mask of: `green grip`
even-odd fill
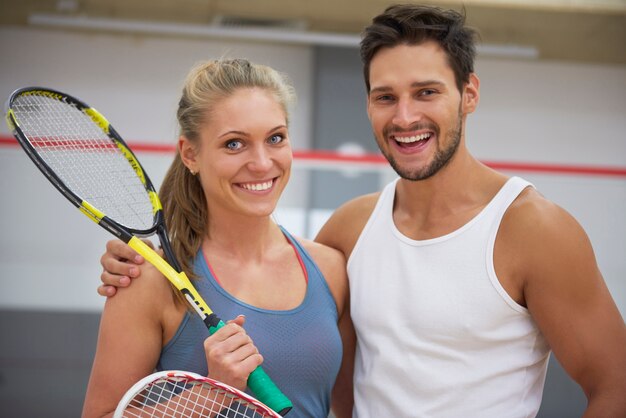
[[[292,408],[293,404],[280,390],[261,367],[259,366],[249,375],[247,383],[250,389],[257,399],[284,417]],[[213,313],[204,320],[211,334],[212,334],[225,325],[223,321],[218,319]]]
[[[287,414],[292,408],[292,403],[280,390],[261,367],[259,366],[248,376],[248,386],[258,399],[269,407],[283,416]]]
[[[218,329],[222,328],[225,324],[223,321],[215,316],[215,314],[210,314],[212,315],[207,316],[204,321],[211,335],[215,333]]]

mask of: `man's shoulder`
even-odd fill
[[[373,211],[377,203],[380,196],[381,192],[376,192],[357,197],[345,203],[338,208],[335,212],[333,216],[338,215],[365,215],[369,217]]]
[[[553,255],[567,248],[574,251],[576,246],[584,241],[588,241],[586,233],[576,219],[566,210],[554,202],[546,198],[534,188],[530,187],[523,190],[507,210],[503,218],[498,235],[500,241],[506,243],[505,245],[513,247],[521,260],[526,256],[530,257],[524,264],[532,263],[534,259],[545,259],[547,255]]]
[[[327,225],[337,228],[345,229],[347,227],[360,233],[373,212],[378,202],[381,193],[379,192],[369,194],[360,196],[345,203],[338,208],[328,220]]]
[[[524,228],[537,228],[542,229],[550,226],[557,222],[571,219],[571,215],[558,205],[545,197],[533,187],[526,187],[511,204],[506,212],[505,219],[508,223],[517,225]]]
[[[334,212],[322,228],[316,238],[316,241],[337,249],[342,252],[347,260],[358,238],[375,208],[381,192],[377,192],[357,197],[345,203]]]

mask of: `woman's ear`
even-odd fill
[[[193,173],[197,173],[199,170],[197,159],[197,151],[194,145],[190,140],[185,137],[181,135],[178,141],[178,150],[182,161],[185,166]]]

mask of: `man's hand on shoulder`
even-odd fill
[[[132,280],[140,276],[140,270],[138,266],[144,263],[145,260],[127,244],[120,240],[109,240],[106,245],[106,251],[102,256],[100,260],[103,270],[101,277],[102,284],[96,289],[101,296],[111,297],[115,295],[118,287],[126,287],[130,285]],[[154,248],[152,242],[148,240],[144,240],[150,247]]]

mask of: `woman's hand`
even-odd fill
[[[241,314],[205,340],[204,345],[209,373],[208,377],[222,382],[243,391],[246,389],[248,377],[255,368],[262,364],[263,358],[243,327],[246,318]]]

